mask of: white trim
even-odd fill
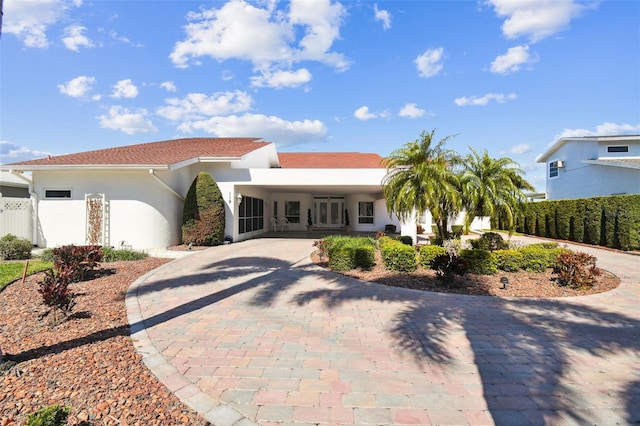
[[[627,163],[623,161],[616,161],[613,159],[606,159],[601,158],[597,159],[589,159],[581,160],[582,163],[589,164],[597,165],[614,167],[625,168],[640,170],[640,164],[635,164]],[[617,158],[617,160],[622,160],[622,158]]]

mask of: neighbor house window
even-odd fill
[[[287,220],[291,223],[300,223],[300,201],[285,201],[285,208],[284,214]]]
[[[251,197],[243,196],[239,206],[239,211],[238,215],[239,219],[239,233],[245,233],[263,229],[264,227],[264,201],[261,199]]]
[[[50,199],[71,199],[71,190],[65,189],[45,189],[45,198]]]
[[[629,147],[627,146],[608,146],[607,148],[607,152],[610,153],[627,153],[629,149]]]
[[[549,163],[549,178],[553,178],[558,177],[559,173],[559,171],[558,162],[556,161]]]
[[[358,223],[363,224],[370,224],[374,223],[374,202],[358,202]]]

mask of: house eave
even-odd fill
[[[161,170],[168,170],[170,166],[166,165],[139,164],[131,165],[111,165],[93,164],[91,165],[14,165],[0,166],[0,170],[5,171],[20,171],[24,172],[29,171],[44,171],[81,170],[146,170],[150,169]]]
[[[601,159],[586,159],[581,161],[582,163],[589,164],[605,166],[613,167],[626,168],[640,170],[640,164],[636,164],[628,163],[620,161],[616,161]]]

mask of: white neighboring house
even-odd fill
[[[626,135],[622,136],[598,136],[561,138],[546,152],[538,158],[537,163],[546,163],[546,199],[551,200],[583,198],[601,196],[632,194],[640,194],[640,135]]]
[[[44,158],[0,166],[0,170],[18,175],[30,172],[32,179],[29,190],[34,206],[33,242],[42,247],[53,247],[68,244],[83,245],[98,236],[98,242],[103,245],[131,247],[138,250],[169,247],[180,243],[183,201],[193,180],[201,170],[210,173],[217,182],[226,203],[225,235],[238,242],[271,231],[271,217],[288,218],[290,231],[303,231],[307,229],[308,208],[311,212],[314,229],[340,229],[345,227],[345,210],[347,210],[352,231],[371,232],[383,230],[387,224],[396,225],[404,235],[413,235],[415,242],[415,224],[400,224],[396,217],[391,218],[386,210],[382,184],[386,172],[377,153],[277,153],[273,143],[254,138],[187,138],[126,146]]]

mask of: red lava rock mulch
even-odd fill
[[[0,292],[0,347],[5,355],[4,368],[14,365],[0,374],[0,425],[24,425],[28,414],[54,403],[72,407],[68,425],[208,425],[196,412],[180,402],[145,366],[131,341],[124,300],[129,285],[141,275],[169,261],[169,259],[148,258],[141,261],[102,263],[99,277],[72,285],[72,289],[77,295],[77,303],[70,318],[53,327],[40,294],[36,291],[42,274],[27,277],[25,282],[16,281]]]

